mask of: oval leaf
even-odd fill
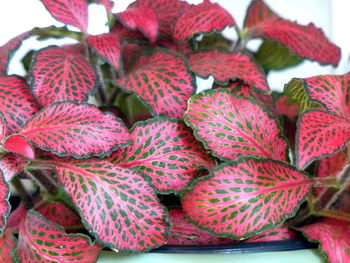
[[[344,221],[333,219],[325,218],[313,224],[302,227],[300,229],[303,233],[310,241],[315,242],[320,242],[319,248],[326,256],[331,263],[345,263],[350,262],[350,231],[349,224]]]
[[[129,74],[123,78],[115,80],[117,85],[134,92],[145,102],[156,115],[164,115],[168,117],[181,118],[187,107],[187,101],[191,95],[195,92],[195,79],[189,70],[187,62],[183,57],[163,50],[158,50],[150,55],[144,55],[140,57]]]
[[[160,204],[154,191],[142,177],[141,173],[133,170],[117,167],[106,161],[91,159],[86,160],[75,160],[63,162],[54,162],[59,179],[76,206],[84,224],[99,241],[103,245],[115,250],[126,252],[136,251],[138,252],[152,249],[166,243],[168,228],[165,208]]]
[[[28,162],[28,160],[23,157],[13,153],[8,153],[0,158],[0,169],[3,173],[6,181],[9,182],[13,179],[12,178],[19,174],[26,166]]]
[[[28,140],[24,136],[18,135],[14,135],[7,137],[3,145],[3,148],[8,151],[11,152],[19,154],[29,159],[34,159],[35,154],[34,150]]]
[[[313,161],[329,156],[339,151],[344,148],[350,140],[350,124],[349,120],[337,115],[332,114],[328,112],[317,110],[312,110],[304,113],[298,121],[298,126],[296,138],[297,138],[296,147],[297,167],[301,169],[304,168]]]
[[[231,244],[235,242],[234,240],[227,238],[220,238],[213,235],[207,232],[202,230],[190,223],[181,209],[169,209],[169,215],[171,226],[168,240],[167,245],[187,246],[200,245],[210,245]]]
[[[3,173],[1,170],[0,177],[0,236],[1,236],[6,225],[6,219],[8,216],[10,212],[11,208],[9,201],[10,192],[10,188],[4,177]]]
[[[269,114],[267,109],[253,101],[248,99],[234,96],[227,89],[217,89],[195,95],[190,99],[188,109],[184,116],[185,122],[194,129],[194,133],[197,139],[204,143],[207,148],[213,151],[214,155],[224,160],[229,159],[236,159],[241,156],[248,155],[261,156],[283,161],[287,160],[287,143],[276,118]]]
[[[206,168],[210,169],[214,167],[214,161],[209,157],[200,143],[193,136],[191,130],[186,127],[183,122],[173,119],[159,118],[159,117],[142,122],[139,122],[131,129],[132,143],[125,148],[119,150],[112,154],[109,158],[111,162],[123,167],[131,167],[139,169],[143,172],[151,179],[153,184],[159,192],[177,192],[181,191],[188,186],[189,182],[196,176],[196,172],[201,168]]]
[[[81,220],[80,217],[62,203],[57,202],[55,203],[49,203],[39,209],[38,212],[47,219],[59,225],[64,227],[68,227],[75,226],[81,224]]]
[[[249,28],[253,27],[261,22],[268,20],[275,20],[279,18],[280,18],[276,13],[265,4],[263,0],[252,0],[247,10],[245,19],[244,23],[244,27]]]
[[[43,109],[25,124],[19,133],[27,138],[36,146],[44,150],[52,152],[59,156],[72,155],[76,157],[100,156],[109,154],[113,150],[127,144],[130,136],[123,122],[110,113],[103,113],[95,107],[91,105],[77,104],[70,102],[61,102],[49,106]]]
[[[77,55],[58,47],[51,46],[38,51],[33,59],[29,74],[30,74],[30,87],[33,94],[39,104],[43,106],[47,106],[55,102],[70,100],[77,102],[83,102],[87,101],[89,95],[93,93],[97,84],[97,77],[94,69],[84,57]]]
[[[342,116],[350,120],[350,104],[348,98],[350,95],[350,73],[342,75],[326,75],[316,76],[304,79],[304,85],[307,93],[310,99],[318,103],[323,106],[326,110],[338,115]]]
[[[189,57],[189,61],[192,69],[196,74],[203,78],[208,78],[211,74],[217,83],[226,85],[230,80],[234,80],[238,79],[242,80],[247,84],[261,90],[267,91],[269,90],[264,73],[260,71],[257,65],[251,60],[249,56],[239,53],[229,53],[213,51],[209,51],[205,52],[201,52],[194,54]]]
[[[174,26],[173,33],[173,38],[176,40],[186,40],[197,34],[204,33],[210,33],[216,30],[222,30],[228,26],[235,26],[236,22],[229,12],[216,3],[212,3],[209,1],[205,1],[202,3],[197,5],[193,5],[185,9],[183,13],[179,16]]]
[[[102,57],[116,69],[118,69],[120,65],[120,54],[121,50],[120,43],[118,38],[115,34],[107,33],[105,34],[97,35],[93,36],[91,35],[86,38],[87,43],[93,47]]]
[[[16,76],[6,76],[4,77],[0,77],[0,110],[5,119],[6,123],[6,136],[10,135],[19,131],[21,126],[38,111],[38,107],[30,93],[29,87],[23,78]]]
[[[62,227],[46,219],[38,213],[32,210],[27,213],[26,218],[21,223],[16,256],[17,261],[25,263],[50,262],[58,263],[63,262],[76,262],[87,263],[96,262],[101,249],[98,245],[92,243],[88,236],[75,234],[66,234]]]
[[[14,257],[14,252],[16,248],[17,242],[16,238],[14,236],[11,232],[10,230],[5,230],[5,231],[0,238],[0,252],[1,250],[0,257],[0,262],[6,263],[15,262]]]
[[[85,0],[40,0],[53,17],[59,21],[79,28],[82,32],[86,33],[88,24],[88,9],[87,4]]]
[[[246,240],[243,242],[261,242],[280,241],[284,241],[292,239],[294,239],[297,237],[296,232],[290,229],[286,226],[282,225],[278,227],[277,228],[265,231]]]
[[[142,32],[151,42],[155,42],[157,38],[159,29],[159,25],[157,16],[154,10],[146,6],[142,5],[138,5],[130,7],[124,11],[119,13],[114,14],[120,23],[126,27],[132,30],[138,30]],[[147,23],[144,22],[147,21]]]
[[[185,193],[182,200],[183,210],[195,224],[206,230],[221,236],[231,237],[236,239],[247,238],[266,230],[272,229],[281,224],[288,218],[294,215],[302,202],[303,202],[310,189],[311,180],[304,174],[296,170],[294,167],[281,162],[269,159],[262,159],[240,158],[239,160],[229,163],[225,163],[217,167],[209,176],[198,179],[192,186],[190,191]]]

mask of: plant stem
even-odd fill
[[[31,195],[29,194],[27,190],[24,186],[20,178],[16,177],[14,178],[13,178],[11,182],[17,193],[20,197],[26,209],[30,209],[33,207],[34,203],[34,202]]]
[[[105,86],[104,80],[103,73],[101,69],[101,66],[98,62],[98,65],[96,67],[97,74],[99,78],[100,85],[98,85],[98,92],[100,100],[102,106],[106,106],[107,100],[107,98],[105,92],[106,87]]]
[[[321,211],[317,211],[313,212],[314,215],[328,217],[334,218],[347,221],[350,222],[350,214],[341,211],[335,210],[323,210]]]
[[[33,33],[39,37],[39,39],[53,38],[58,38],[69,37],[74,39],[78,41],[81,41],[83,38],[84,37],[82,33],[78,32],[74,32],[69,30],[66,26],[62,27],[51,26],[49,27],[41,28],[37,28],[33,29]]]
[[[57,184],[50,176],[46,175],[40,171],[36,170],[32,170],[30,171],[26,170],[26,171],[29,175],[37,180],[50,194],[55,195],[59,192],[59,188]]]

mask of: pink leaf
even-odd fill
[[[0,77],[0,110],[4,117],[7,124],[6,127],[6,136],[10,135],[19,131],[21,126],[38,111],[38,107],[30,93],[29,87],[23,78],[16,76],[8,76],[4,77]]]
[[[32,210],[27,213],[27,215],[20,227],[20,231],[16,258],[19,262],[34,263],[41,262],[45,263],[52,262],[76,262],[87,263],[96,262],[101,249],[97,244],[93,244],[88,236],[77,234],[66,234],[62,227],[46,219],[38,213]]]
[[[210,169],[214,167],[214,162],[207,154],[202,146],[194,137],[191,130],[186,127],[183,122],[174,119],[158,118],[154,118],[143,122],[139,122],[131,129],[132,143],[128,146],[113,153],[108,159],[119,166],[136,168],[144,172],[152,181],[157,190],[161,192],[176,192],[181,191],[188,186],[189,182],[195,177],[197,171],[201,168],[206,168]]]
[[[164,207],[158,202],[157,197],[152,187],[142,178],[142,174],[134,170],[118,167],[107,161],[92,159],[85,160],[74,160],[63,162],[54,162],[59,179],[66,191],[71,197],[80,215],[85,226],[97,239],[103,245],[122,252],[141,251],[149,250],[164,244],[167,239],[167,231],[166,212]]]
[[[124,11],[116,14],[115,15],[119,22],[128,28],[132,30],[138,30],[142,32],[151,42],[155,42],[157,38],[159,29],[159,25],[157,15],[153,9],[143,5],[135,6],[130,7]]]
[[[60,225],[60,226],[67,227],[73,226],[81,224],[81,220],[79,216],[74,213],[71,209],[67,208],[64,204],[56,202],[57,203],[50,203],[40,208],[38,211],[40,214],[50,221]]]
[[[320,250],[324,252],[331,263],[345,263],[350,262],[350,232],[349,223],[340,220],[324,218],[316,223],[299,228],[310,241],[316,242],[320,242]]]
[[[129,140],[129,134],[125,126],[122,121],[113,115],[108,113],[104,114],[95,107],[91,105],[77,104],[70,102],[61,102],[49,106],[43,109],[25,124],[22,128],[20,134],[29,139],[32,144],[44,150],[51,151],[59,156],[72,155],[76,157],[100,156],[104,155],[117,148],[126,145]]]
[[[93,36],[89,35],[86,39],[89,45],[90,45],[109,63],[116,69],[118,69],[120,65],[120,55],[121,49],[118,37],[114,34],[108,33],[99,35]]]
[[[281,224],[288,218],[294,215],[310,190],[311,180],[304,174],[295,169],[294,167],[282,162],[269,159],[256,159],[244,157],[236,161],[220,165],[208,176],[198,179],[191,187],[191,191],[186,192],[182,199],[182,205],[184,211],[194,223],[203,229],[222,236],[231,237],[236,239],[247,238],[269,229],[275,228]]]
[[[202,230],[195,226],[186,219],[185,215],[181,209],[170,209],[169,213],[171,225],[168,242],[167,241],[167,245],[179,245],[183,246],[194,245],[212,245],[227,244],[231,244],[235,242],[234,240],[227,238],[220,238],[213,235],[207,232]]]
[[[279,115],[284,115],[291,119],[296,118],[298,117],[299,113],[299,105],[297,104],[290,103],[287,96],[283,95],[277,99],[275,103],[276,105],[276,110]]]
[[[34,150],[28,140],[24,136],[18,135],[14,135],[7,137],[3,145],[3,148],[8,151],[11,152],[19,154],[29,159],[34,159],[35,154]]]
[[[282,225],[278,227],[277,228],[265,231],[246,240],[243,242],[261,242],[280,241],[295,239],[296,237],[296,232],[290,229],[286,226]]]
[[[193,128],[196,138],[202,142],[208,149],[212,150],[214,155],[225,160],[228,159],[236,159],[242,156],[248,155],[261,156],[283,161],[287,160],[287,144],[277,119],[269,113],[267,109],[251,100],[233,95],[226,89],[217,89],[192,96],[188,104],[188,108],[184,116],[185,121],[189,126]]]
[[[208,51],[206,52],[201,52],[194,54],[189,57],[189,61],[192,69],[196,74],[203,78],[208,78],[211,74],[217,82],[221,84],[227,84],[230,80],[234,80],[238,79],[242,80],[247,84],[261,90],[265,91],[269,91],[264,73],[260,71],[257,65],[251,60],[249,56],[239,53],[229,53],[214,51]]]
[[[280,18],[276,13],[265,4],[263,0],[253,0],[255,1],[251,1],[251,3],[248,8],[245,19],[244,23],[244,27],[249,28],[251,28],[257,25],[262,22],[270,20],[275,20]]]
[[[17,242],[16,238],[14,236],[11,232],[11,231],[7,229],[2,235],[0,238],[0,252],[1,250],[0,257],[0,262],[6,263],[15,262],[14,257],[14,252],[16,248]]]
[[[9,182],[24,169],[28,163],[28,160],[23,157],[13,153],[8,153],[0,158],[0,169],[4,175],[6,181]]]
[[[350,95],[350,73],[342,75],[326,75],[316,76],[304,79],[304,85],[310,99],[317,102],[323,106],[326,110],[338,115],[342,116],[350,120],[350,104],[348,98]]]
[[[30,85],[32,92],[38,103],[43,106],[47,106],[55,102],[70,100],[78,102],[83,102],[87,101],[89,95],[92,94],[97,86],[97,77],[94,69],[85,58],[67,51],[58,47],[50,46],[37,52],[33,60],[30,71]]]
[[[123,78],[115,80],[117,85],[134,92],[151,108],[154,114],[159,115],[164,115],[168,117],[181,118],[187,107],[187,101],[194,92],[195,90],[195,79],[189,70],[187,62],[183,57],[163,50],[158,50],[150,55],[142,55],[135,64],[130,73]]]
[[[210,33],[216,30],[222,30],[228,26],[235,26],[236,22],[229,12],[216,3],[212,3],[209,1],[204,1],[203,3],[186,8],[182,14],[178,18],[174,26],[173,33],[173,38],[176,40],[186,40],[197,34],[204,33]]]
[[[10,59],[13,54],[19,47],[25,39],[29,37],[32,33],[31,29],[30,31],[25,32],[7,42],[6,44],[0,47],[0,76],[8,74],[7,73],[7,69]]]
[[[112,28],[111,27],[110,33],[111,33],[117,36],[122,42],[126,42],[125,44],[131,44],[126,41],[145,40],[145,38],[143,34],[141,32],[137,31],[133,31],[123,25],[117,21],[116,21]]]
[[[60,22],[74,26],[80,29],[83,33],[87,33],[88,19],[88,9],[87,4],[85,0],[41,0],[41,1],[52,16]]]
[[[10,192],[10,188],[4,177],[3,172],[1,172],[0,175],[0,237],[6,225],[6,219],[10,213],[11,207],[9,201]]]
[[[6,128],[7,124],[4,116],[0,113],[0,142],[3,142],[4,137],[5,139],[6,133]]]
[[[25,218],[28,211],[29,210],[25,207],[23,202],[21,202],[17,208],[11,212],[7,219],[7,229],[10,229],[12,232],[17,233],[19,232],[19,228],[22,221]]]
[[[324,158],[320,160],[317,172],[317,176],[321,178],[331,176],[336,176],[342,171],[344,167],[347,163],[347,156],[346,152],[342,151],[341,151],[329,157]]]
[[[329,156],[343,149],[350,140],[350,121],[340,116],[328,112],[317,110],[312,110],[304,113],[299,119],[298,124],[296,148],[297,162],[297,167],[301,169],[304,168],[313,161]]]

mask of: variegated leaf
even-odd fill
[[[231,244],[235,242],[234,240],[227,238],[220,238],[200,229],[191,223],[189,221],[181,209],[169,209],[169,217],[171,224],[171,226],[168,240],[167,245],[179,245],[183,246],[200,245],[210,245]]]
[[[5,119],[6,125],[6,136],[10,135],[19,131],[21,126],[39,110],[38,107],[30,93],[29,87],[24,79],[20,77],[16,76],[5,76],[0,78],[0,110]]]
[[[14,252],[16,248],[17,242],[17,241],[11,230],[7,229],[6,229],[0,238],[0,262],[3,263],[8,263],[15,262],[14,259]]]
[[[220,165],[208,176],[196,180],[192,185],[189,191],[184,194],[182,200],[183,210],[195,224],[204,229],[220,236],[224,236],[231,237],[236,239],[247,238],[267,230],[275,228],[281,224],[288,218],[294,215],[310,190],[311,181],[306,174],[300,172],[293,167],[282,162],[270,159],[258,159],[243,157],[238,160]]]
[[[8,184],[5,179],[3,172],[1,170],[0,175],[0,236],[2,235],[6,225],[6,219],[8,216],[10,212],[11,208],[9,201],[10,192],[10,188]]]
[[[287,161],[287,143],[282,134],[282,131],[277,119],[269,113],[266,108],[252,100],[232,95],[227,89],[217,89],[195,95],[190,99],[188,108],[184,116],[185,121],[189,126],[193,128],[196,138],[202,142],[208,149],[212,150],[214,155],[224,160],[231,159],[236,159],[242,156],[250,155],[273,158],[271,159]]]
[[[185,9],[183,13],[179,16],[174,26],[173,33],[173,38],[176,40],[186,40],[197,34],[204,33],[210,33],[217,30],[222,30],[228,26],[235,26],[236,22],[229,12],[216,3],[212,3],[209,1],[205,1],[197,5],[193,5]]]
[[[23,157],[13,153],[7,153],[0,158],[0,169],[4,175],[6,181],[9,182],[24,169],[28,162],[28,160]]]
[[[188,63],[182,56],[159,49],[150,55],[142,55],[137,61],[129,74],[122,78],[116,80],[116,84],[124,88],[129,91],[135,92],[147,105],[155,115],[164,115],[168,117],[181,118],[187,107],[187,101],[196,89],[194,77],[188,68]]]
[[[11,135],[5,139],[4,144],[3,142],[3,147],[5,150],[10,152],[19,154],[29,159],[34,159],[35,153],[33,148],[28,140],[24,136],[18,135]]]
[[[267,6],[263,0],[252,0],[247,10],[245,19],[244,23],[244,27],[246,28],[250,28],[255,26],[264,21],[269,20],[275,20],[279,18],[280,18],[272,9]]]
[[[39,262],[46,263],[76,262],[87,263],[96,262],[101,249],[97,244],[93,244],[88,236],[80,234],[66,234],[61,226],[46,219],[42,215],[32,210],[27,213],[25,220],[21,223],[16,256],[16,262],[29,263],[35,263]]]
[[[190,56],[189,59],[192,71],[203,78],[208,78],[210,74],[214,77],[215,81],[221,84],[227,84],[229,80],[234,80],[238,79],[242,80],[247,84],[261,90],[265,91],[269,90],[264,73],[260,71],[257,65],[253,62],[249,56],[239,53],[230,53],[214,51],[208,51],[206,52],[202,52],[196,53]]]
[[[83,33],[87,33],[88,21],[88,9],[87,4],[85,0],[40,0],[53,17],[59,21],[76,27],[80,29]]]
[[[51,203],[47,204],[39,209],[38,212],[47,219],[61,226],[66,227],[75,226],[81,224],[81,220],[80,217],[69,208],[63,204],[58,202],[54,202],[56,203]]]
[[[87,101],[89,95],[92,94],[97,86],[97,76],[94,69],[86,59],[79,55],[76,55],[61,48],[53,46],[49,46],[49,47],[39,50],[34,57],[30,69],[30,87],[33,94],[39,104],[43,106],[47,106],[55,102],[70,100],[77,102],[83,102]]]
[[[301,169],[304,168],[313,161],[329,156],[345,148],[345,147],[350,140],[350,121],[338,115],[333,114],[329,112],[317,110],[311,110],[304,113],[300,118],[298,122],[298,128],[296,137],[297,139],[296,145],[297,167]]]
[[[300,229],[307,238],[311,241],[320,243],[319,248],[326,256],[330,263],[346,263],[350,261],[350,230],[349,223],[345,221],[333,219],[325,218],[310,225],[303,226]]]
[[[324,158],[319,161],[319,165],[317,171],[317,176],[321,178],[331,176],[336,176],[341,172],[348,161],[347,159],[347,155],[346,151],[341,151],[329,157]]]
[[[152,183],[159,192],[178,192],[183,190],[196,175],[197,171],[202,168],[210,169],[214,167],[214,161],[208,155],[200,143],[194,137],[191,130],[185,126],[183,122],[179,120],[158,117],[142,122],[138,122],[131,130],[132,143],[125,148],[116,151],[108,158],[111,162],[119,166],[136,168],[142,171],[151,179]]]
[[[282,225],[278,227],[277,228],[265,231],[246,240],[243,242],[263,242],[278,241],[282,241],[294,239],[297,237],[296,232],[284,225]]]
[[[41,149],[55,153],[59,156],[72,155],[76,157],[100,156],[106,155],[115,149],[128,144],[130,136],[123,122],[110,113],[103,113],[94,106],[86,104],[76,104],[72,102],[60,102],[44,108],[25,124],[19,133],[29,139],[31,143]]]
[[[156,195],[153,189],[143,178],[141,173],[134,170],[118,167],[107,161],[92,159],[85,160],[74,160],[62,162],[54,162],[59,179],[66,191],[71,197],[81,217],[84,224],[101,244],[115,250],[127,252],[149,250],[164,244],[167,239],[168,228],[165,208],[159,203]]]
[[[86,39],[87,43],[94,48],[97,52],[99,54],[109,63],[116,69],[118,69],[120,65],[120,59],[121,53],[120,55],[121,50],[120,43],[118,38],[117,35],[110,33],[104,33],[106,34],[94,35],[96,36],[89,35]]]

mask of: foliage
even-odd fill
[[[229,244],[243,241],[284,240],[296,237],[292,229],[302,231],[311,241],[321,242],[320,248],[332,263],[349,261],[349,237],[350,209],[344,201],[350,185],[348,145],[350,141],[350,74],[313,76],[288,82],[282,95],[271,92],[267,80],[267,72],[295,66],[306,59],[336,66],[340,59],[340,49],[328,40],[324,33],[313,24],[303,25],[282,18],[261,0],[251,0],[242,30],[231,14],[218,4],[205,0],[196,6],[180,0],[135,0],[124,12],[112,14],[113,2],[108,0],[40,0],[54,18],[70,27],[35,28],[16,37],[0,48],[0,205],[1,261],[32,262],[95,262],[102,247],[122,252],[143,252],[165,245]],[[42,39],[70,37],[76,40],[76,44],[65,46],[50,46],[27,53],[26,60],[27,76],[7,75],[7,67],[13,54],[30,35]],[[88,35],[88,6],[94,2],[104,5],[110,30],[106,34]],[[196,76],[214,78],[214,85],[208,90],[196,94]],[[10,214],[10,183],[22,198],[20,206]],[[42,186],[40,195],[31,196],[22,181],[28,178]],[[235,27],[237,41],[228,40],[221,32],[227,27]],[[247,43],[256,38],[264,40],[256,53],[249,49]],[[181,202],[164,202],[168,198]]]

